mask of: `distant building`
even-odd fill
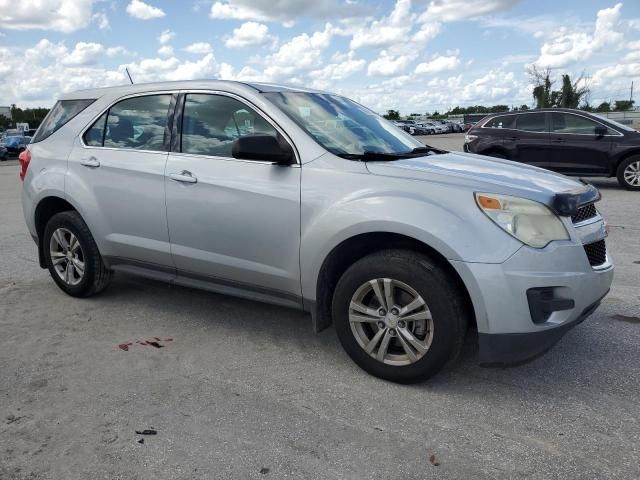
[[[3,116],[7,118],[12,119],[11,111],[11,107],[7,106],[0,106],[0,116]]]

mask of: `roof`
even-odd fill
[[[315,93],[326,93],[315,90],[299,87],[257,82],[252,83],[235,81],[221,80],[206,80],[199,80],[171,81],[133,84],[110,87],[88,89],[62,94],[60,99],[64,100],[94,98],[98,98],[108,94],[120,94],[125,95],[131,93],[166,90],[185,89],[217,89],[224,90],[229,89],[233,91],[248,89],[259,92],[280,92],[285,91]]]

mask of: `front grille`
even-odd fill
[[[597,212],[594,204],[590,204],[583,207],[579,208],[576,214],[571,217],[573,223],[579,223],[586,220],[597,216]]]
[[[605,239],[589,244],[583,246],[588,259],[591,266],[595,267],[604,264],[606,261],[606,250]]]

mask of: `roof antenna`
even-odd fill
[[[133,85],[134,83],[130,74],[127,67],[125,67],[125,70],[129,79],[131,84]]]

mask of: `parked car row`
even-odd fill
[[[3,161],[9,158],[9,156],[18,156],[21,152],[25,150],[27,146],[31,141],[31,136],[11,135],[1,138],[0,139],[0,160]]]
[[[404,120],[398,120],[393,122],[393,124],[412,135],[429,135],[445,133],[456,133],[465,131],[464,125],[460,123],[452,121],[428,120],[424,121]]]

